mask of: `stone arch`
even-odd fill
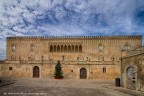
[[[71,52],[71,47],[72,46],[68,45],[68,52]]]
[[[126,66],[124,70],[124,86],[129,89],[134,89],[135,90],[136,89],[137,91],[137,77],[138,67],[136,65],[132,64],[131,64],[127,66]]]
[[[80,79],[87,79],[87,69],[83,67],[80,69]]]
[[[58,45],[57,48],[57,52],[60,52],[60,45]]]
[[[40,68],[38,66],[34,66],[33,69],[33,78],[39,78],[40,76]]]
[[[78,52],[78,45],[76,45],[75,48],[75,52]]]
[[[61,46],[61,52],[65,51],[64,50],[64,46],[62,44]]]
[[[79,45],[79,52],[82,52],[82,45]]]
[[[53,52],[53,45],[50,45],[50,52]]]
[[[65,45],[64,48],[64,52],[67,52],[67,45]]]
[[[56,52],[57,50],[56,51],[57,47],[55,44],[54,47],[53,52]]]
[[[76,51],[75,50],[75,48],[73,44],[71,48],[72,52]]]

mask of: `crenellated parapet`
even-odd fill
[[[7,37],[7,40],[45,40],[43,41],[48,40],[52,40],[63,39],[61,40],[65,39],[66,41],[66,39],[71,40],[72,39],[85,40],[85,39],[90,40],[110,40],[117,39],[117,40],[121,39],[119,40],[124,39],[122,40],[131,39],[142,39],[142,35],[130,35],[124,36],[118,35],[120,36],[21,36]]]

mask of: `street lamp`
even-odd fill
[[[122,53],[124,50],[125,49],[121,47],[120,51],[121,51],[120,63],[121,61],[120,65],[121,63],[120,70],[120,86],[122,83]]]

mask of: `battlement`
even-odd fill
[[[54,39],[95,39],[93,40],[98,39],[104,40],[111,39],[142,39],[142,35],[127,35],[125,36],[120,35],[116,36],[17,36],[7,37],[7,40],[21,40],[25,39],[23,40],[28,39],[44,39],[46,40],[49,39],[47,40],[51,39],[49,40]]]

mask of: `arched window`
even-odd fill
[[[64,50],[63,45],[61,45],[61,52],[65,51]]]
[[[53,52],[53,47],[54,46],[50,45],[50,52]]]
[[[64,52],[67,52],[67,46],[65,44],[64,48]]]
[[[60,52],[60,46],[58,44],[57,48],[57,52]]]
[[[11,45],[12,51],[13,52],[17,51],[16,50],[16,48],[15,44],[13,44]]]
[[[79,52],[82,52],[82,47],[83,46],[79,45]]]
[[[54,45],[54,51],[52,52],[56,52],[56,45]]]
[[[69,44],[68,48],[68,52],[71,52],[71,46]]]
[[[35,47],[32,43],[30,46],[30,51],[33,52]]]
[[[99,52],[103,52],[104,47],[103,46],[101,43],[98,45],[98,48]]]
[[[72,52],[76,51],[74,49],[74,45],[72,45]]]
[[[78,52],[78,45],[76,45],[75,48],[75,52]]]

